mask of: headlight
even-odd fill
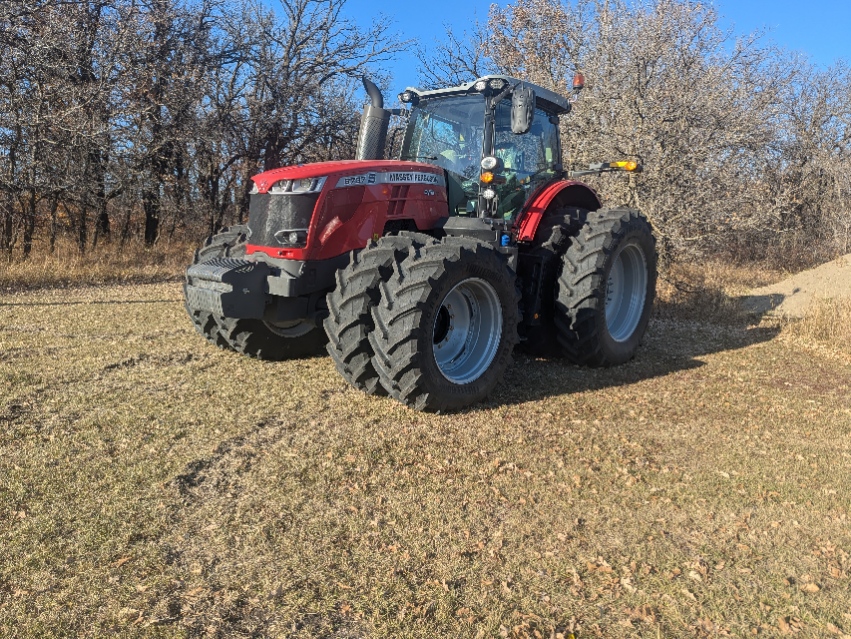
[[[303,247],[306,243],[307,239],[308,229],[286,229],[278,231],[274,235],[275,239],[283,246],[295,248]]]
[[[318,178],[305,178],[294,180],[280,180],[272,185],[268,192],[271,194],[295,194],[316,193],[322,190],[327,177],[320,177]]]
[[[487,156],[482,159],[481,164],[481,168],[486,171],[492,171],[498,166],[499,162],[499,158],[492,156]]]
[[[273,194],[282,194],[288,192],[290,188],[291,182],[288,180],[280,180],[276,182],[269,188],[268,193]]]
[[[293,180],[291,189],[293,193],[301,193],[308,192],[312,190],[313,183],[313,179],[309,178],[304,178],[306,179]]]

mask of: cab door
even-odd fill
[[[518,135],[511,132],[510,119],[511,105],[509,101],[502,101],[497,108],[494,135],[494,153],[503,162],[500,177],[505,181],[496,185],[498,201],[497,215],[507,220],[513,220],[521,210],[529,195],[539,187],[555,178],[561,163],[558,130],[557,125],[550,121],[549,115],[540,109],[536,109],[532,125],[528,133]]]

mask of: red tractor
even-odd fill
[[[501,379],[518,344],[531,354],[560,355],[577,364],[608,367],[632,359],[646,330],[655,290],[657,257],[651,226],[637,210],[603,207],[593,189],[571,178],[579,174],[638,168],[632,161],[597,165],[570,175],[562,167],[558,119],[571,111],[572,101],[544,88],[506,76],[490,75],[460,86],[427,91],[409,88],[399,96],[408,109],[384,110],[382,94],[373,83],[363,80],[372,103],[364,107],[356,159],[285,167],[255,175],[247,226],[232,227],[208,239],[185,274],[186,307],[197,330],[212,343],[261,359],[280,360],[308,356],[327,348],[343,378],[366,393],[387,394],[419,410],[454,411],[483,399]],[[382,160],[391,114],[407,117],[397,159]],[[583,87],[582,77],[576,76],[574,94]]]

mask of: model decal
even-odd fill
[[[438,186],[445,186],[445,180],[444,176],[427,172],[372,172],[368,173],[341,177],[338,181],[336,187],[339,188],[376,184],[428,184]]]

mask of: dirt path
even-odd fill
[[[796,318],[803,317],[814,301],[821,299],[851,298],[851,253],[818,267],[795,275],[778,283],[751,291],[751,295],[743,302],[749,311],[762,314],[767,313]]]

